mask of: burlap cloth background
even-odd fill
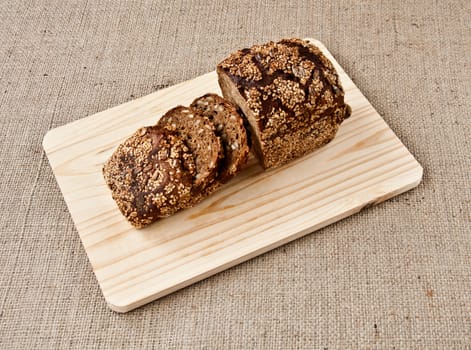
[[[157,2],[135,1],[1,1],[0,6],[0,158],[1,164],[0,345],[2,349],[186,348],[231,349],[259,348],[356,349],[471,349],[470,121],[471,55],[471,3],[467,1],[326,1],[259,1]],[[130,313],[118,314],[108,310],[41,146],[43,135],[50,129],[209,71],[230,51],[259,42],[291,36],[314,37],[324,42],[355,82],[425,168],[424,182],[416,189]]]

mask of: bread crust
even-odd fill
[[[176,131],[169,128],[157,126],[140,128],[131,136],[120,145],[104,165],[103,170],[105,181],[112,192],[112,196],[122,213],[134,227],[141,228],[161,218],[169,216],[182,209],[192,205],[191,191],[193,187],[193,178],[196,173],[196,168],[192,153]]]
[[[271,42],[235,52],[220,63],[217,68],[220,86],[224,97],[236,103],[242,110],[248,119],[254,139],[255,150],[265,168],[277,167],[316,149],[332,140],[343,120],[349,117],[351,109],[344,101],[344,92],[338,76],[332,64],[316,46],[299,39],[284,39],[277,43]]]

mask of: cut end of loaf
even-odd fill
[[[259,132],[258,129],[253,127],[257,122],[253,113],[246,102],[246,101],[239,91],[233,83],[231,79],[223,70],[218,67],[218,82],[221,88],[224,97],[239,107],[243,113],[247,121],[244,125],[251,141],[251,145],[255,154],[264,168],[267,168],[266,164],[264,164],[264,158],[262,155],[262,148],[260,142],[260,135],[256,134]]]

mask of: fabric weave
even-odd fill
[[[0,247],[0,349],[252,349],[471,349],[471,157],[470,126],[471,94],[471,2],[467,1],[245,1],[61,1],[57,0],[0,1],[0,180]],[[129,313],[117,314],[107,308],[40,143],[48,130],[215,69],[216,64],[235,49],[286,37],[312,37],[322,41],[425,169],[424,180],[418,188]]]

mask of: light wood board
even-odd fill
[[[126,312],[323,227],[359,211],[363,208],[383,201],[418,185],[422,177],[422,168],[321,43],[309,39],[320,47],[336,66],[346,92],[346,99],[353,109],[352,116],[342,124],[336,137],[331,143],[319,150],[278,169],[264,172],[252,157],[248,167],[219,191],[195,207],[156,223],[143,230],[135,230],[121,215],[103,179],[102,166],[118,145],[139,127],[154,124],[165,111],[178,104],[188,105],[194,98],[209,92],[220,93],[215,71],[49,131],[43,141],[44,148],[108,305],[117,312]]]

